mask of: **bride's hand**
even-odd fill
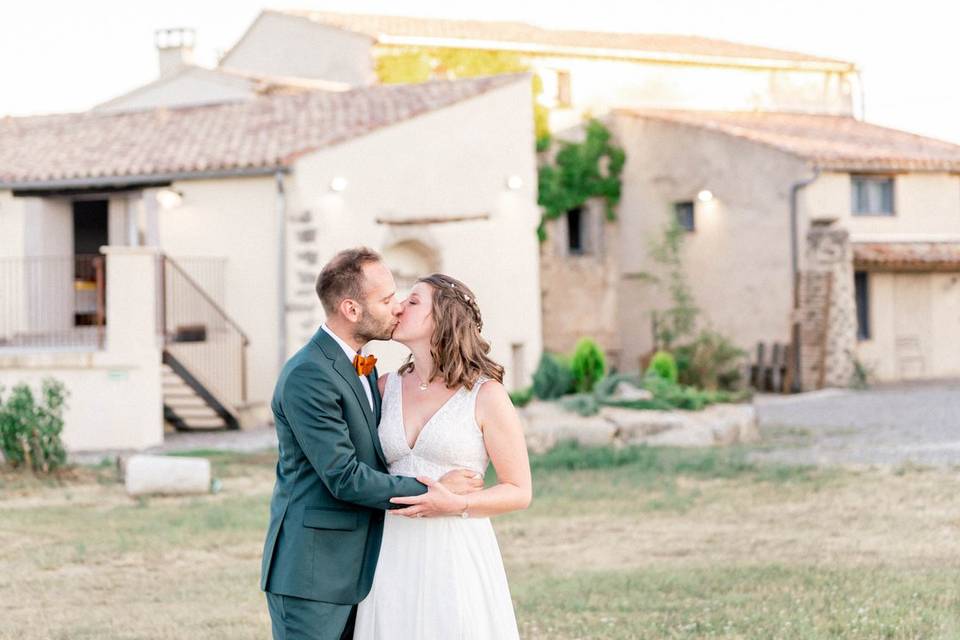
[[[484,481],[482,475],[474,471],[466,469],[456,469],[447,473],[439,479],[439,483],[453,493],[460,495],[466,495],[484,489]]]
[[[391,498],[390,501],[395,504],[410,505],[403,508],[387,511],[388,514],[412,517],[430,517],[443,516],[462,513],[468,507],[467,498],[453,493],[442,484],[428,477],[417,477],[417,480],[429,487],[427,493],[417,496]]]

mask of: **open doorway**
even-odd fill
[[[75,306],[74,316],[75,326],[102,326],[105,320],[104,315],[105,284],[104,279],[104,261],[99,248],[108,244],[108,200],[77,200],[72,202]]]

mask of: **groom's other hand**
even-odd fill
[[[483,476],[475,471],[464,469],[456,469],[447,473],[439,479],[439,483],[452,493],[459,495],[467,495],[482,490],[484,486]]]

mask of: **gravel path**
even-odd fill
[[[960,380],[880,387],[865,391],[833,389],[794,396],[761,395],[754,400],[764,444],[754,455],[759,459],[805,464],[900,465],[910,463],[941,466],[960,465]]]

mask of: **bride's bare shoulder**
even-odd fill
[[[509,395],[503,384],[493,379],[487,379],[481,385],[477,395],[477,403],[479,408],[493,408],[506,402],[510,403]]]

